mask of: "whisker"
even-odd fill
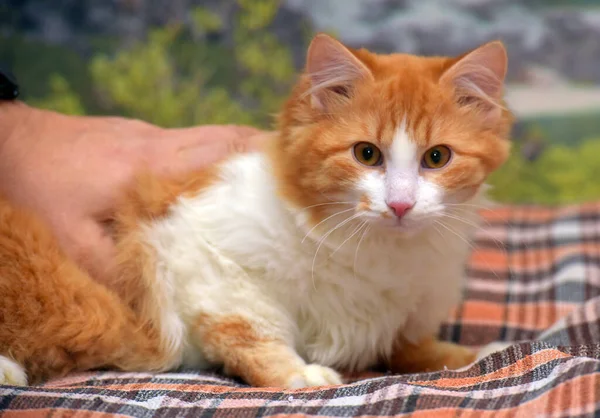
[[[480,210],[483,210],[491,212],[495,214],[499,214],[499,212],[492,207],[494,206],[489,206],[477,204],[455,203],[445,203],[446,206],[450,206],[462,208],[468,207],[472,208],[476,208]]]
[[[488,231],[478,224],[473,221],[459,216],[458,214],[454,213],[442,212],[442,216],[462,222],[480,231],[485,232],[487,233]],[[497,240],[495,238],[491,237],[493,240]]]
[[[490,232],[481,226],[467,219],[461,217],[453,213],[453,214],[446,213],[442,213],[442,216],[457,220],[462,222],[473,227],[477,230],[482,232],[495,243],[498,249],[504,250],[505,246],[503,242],[496,238],[491,235]]]
[[[461,207],[459,207],[455,204],[448,204],[446,205],[453,206],[455,207],[449,207],[445,209],[451,209],[455,212],[454,213],[470,210],[469,208]],[[488,226],[492,226],[490,222],[484,218],[480,216],[480,220],[486,224]],[[477,207],[477,205],[468,205],[471,206]]]
[[[435,223],[431,224],[431,225],[442,238],[446,244],[447,246],[448,244],[448,242],[445,236],[438,227],[437,227]]]
[[[435,223],[441,226],[458,237],[470,247],[470,248],[474,250],[475,249],[471,242],[468,240],[463,236],[446,225],[442,222],[438,220],[435,220]]]
[[[337,253],[337,251],[341,249],[346,242],[347,242],[358,233],[359,233],[362,228],[366,225],[367,221],[364,221],[357,226],[353,231],[349,237],[344,240],[340,246],[339,246],[331,253],[330,258]]]
[[[479,230],[483,232],[487,238],[491,239],[494,243],[497,249],[501,251],[506,254],[507,254],[506,246],[507,244],[499,239],[492,236],[491,233],[484,228],[480,225],[474,226]],[[457,220],[465,222],[466,221],[459,216],[459,217],[448,216],[448,213],[443,215]],[[510,274],[514,274],[513,273],[511,268],[509,264],[507,267]],[[523,242],[526,248],[529,248],[527,244]],[[491,224],[484,220],[489,227]]]
[[[316,207],[328,205],[339,205],[350,204],[354,204],[354,202],[327,202],[325,203],[321,203],[308,206],[301,208],[300,209],[300,210],[304,210]]]
[[[467,203],[445,203],[445,205],[450,206],[454,206],[473,207],[487,210],[488,209],[492,209],[488,206],[479,204]]]
[[[370,225],[367,224],[367,226],[363,231],[360,238],[355,251],[355,255],[353,265],[353,267],[355,279],[357,279],[356,274],[356,265],[359,249],[362,242],[364,238],[370,229]]]
[[[434,222],[441,226],[447,230],[452,233],[463,241],[474,251],[476,250],[475,248],[466,238],[443,223],[441,221],[435,220]],[[501,280],[500,276],[497,273],[494,269],[493,270],[489,264],[490,263],[485,262],[487,266],[490,270],[496,277],[499,280]]]
[[[458,206],[472,206],[477,207],[480,205],[468,204],[448,204],[446,205],[452,206],[456,206],[459,208],[452,208],[456,210],[460,210],[462,209]],[[523,240],[519,240],[518,243],[522,244],[525,248],[529,250],[530,246]],[[495,238],[491,237],[492,239],[496,241],[501,245],[503,250],[505,250],[505,243]],[[490,227],[492,226],[490,222],[485,219],[482,218],[483,222],[485,222],[486,225]],[[498,212],[494,211],[490,208],[484,207],[486,206],[480,206],[484,209],[489,210],[494,213]],[[509,270],[512,275],[512,272],[509,265]],[[508,219],[505,219],[506,222],[508,222]]]
[[[335,216],[352,211],[355,209],[353,208],[349,208],[351,209],[344,210],[336,213],[324,219],[311,228],[304,237],[301,242],[302,243],[303,243],[313,230],[323,223],[332,218]]]
[[[463,218],[459,216],[455,213],[442,212],[442,216],[449,217],[449,218],[458,220],[463,222],[468,225],[472,226],[476,228],[482,229],[481,226],[476,223],[475,222],[465,218]]]
[[[331,234],[336,230],[351,221],[355,219],[361,215],[361,213],[357,213],[347,218],[343,221],[339,223],[333,228],[328,231],[319,241],[317,248],[314,255],[311,270],[311,275],[314,289],[316,289],[314,278],[314,269],[318,253],[322,245]]]

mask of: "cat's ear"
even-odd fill
[[[459,105],[475,107],[487,121],[493,121],[499,118],[503,110],[502,100],[504,89],[504,82],[507,70],[508,57],[505,48],[501,41],[492,41],[459,58],[440,78],[440,83],[454,89],[456,100]]]
[[[311,98],[311,104],[315,109],[324,110],[333,105],[351,97],[353,87],[358,80],[373,79],[372,73],[349,49],[333,38],[324,34],[319,34],[312,40],[307,53],[306,73],[310,81],[310,87],[307,93]]]

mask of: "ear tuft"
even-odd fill
[[[336,102],[350,98],[354,84],[360,80],[373,78],[371,71],[347,48],[338,41],[325,34],[317,34],[309,46],[307,57],[306,72],[312,85],[306,93],[311,96],[311,103],[314,108],[325,110]]]
[[[506,75],[508,59],[505,47],[500,41],[494,41],[483,45],[460,58],[440,77],[440,83],[454,89],[457,103],[461,106],[475,107],[483,113],[486,120],[495,119],[500,116],[503,108],[502,101],[504,86],[504,80]]]

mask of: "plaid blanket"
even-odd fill
[[[161,417],[213,416],[235,417],[274,416],[378,416],[447,417],[462,416],[584,417],[600,416],[600,255],[600,203],[557,209],[526,207],[503,207],[484,212],[485,224],[479,234],[468,269],[468,282],[465,301],[451,316],[441,331],[441,337],[477,348],[497,340],[515,343],[482,359],[474,365],[463,370],[400,376],[370,376],[341,387],[319,388],[290,391],[250,388],[215,374],[199,374],[192,371],[157,375],[104,372],[80,374],[32,388],[0,387],[0,417],[82,416]]]

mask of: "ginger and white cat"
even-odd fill
[[[25,384],[25,374],[34,382],[76,370],[105,367],[133,370],[161,371],[182,365],[199,368],[221,365],[227,373],[239,376],[252,385],[292,388],[342,383],[340,372],[360,371],[382,362],[394,372],[411,372],[463,367],[475,359],[468,349],[435,339],[440,325],[460,297],[465,263],[470,250],[469,238],[476,227],[484,180],[506,160],[510,146],[508,136],[512,120],[502,101],[507,59],[503,44],[494,41],[459,57],[421,57],[400,54],[382,55],[347,48],[327,35],[317,35],[308,50],[306,70],[279,116],[277,130],[269,135],[264,151],[234,156],[206,170],[176,179],[160,179],[143,174],[124,200],[115,221],[120,267],[110,288],[95,283],[64,256],[49,233],[28,214],[2,203],[0,218],[0,382]]]

